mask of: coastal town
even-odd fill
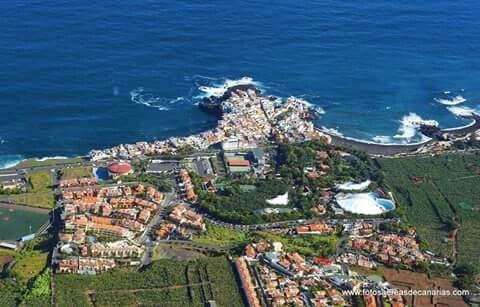
[[[327,142],[331,141],[330,137],[315,128],[312,119],[314,110],[310,109],[305,101],[292,97],[281,103],[276,97],[265,97],[253,86],[228,89],[223,100],[215,107],[220,109],[222,116],[216,128],[202,133],[181,138],[174,137],[164,141],[146,142],[140,142],[133,144],[125,144],[102,150],[92,150],[89,155],[92,161],[111,159],[129,159],[146,156],[170,154],[174,154],[184,148],[189,148],[197,151],[204,150],[216,144],[221,144],[223,149],[247,149],[274,140],[281,140],[296,142],[320,138]]]
[[[0,178],[1,190],[12,191],[1,203],[6,206],[28,205],[22,195],[51,193],[49,222],[39,230],[17,240],[2,240],[0,246],[19,255],[42,240],[49,241],[48,263],[49,303],[55,306],[68,306],[65,293],[72,291],[89,305],[94,305],[112,292],[131,293],[132,305],[143,305],[141,293],[150,287],[118,288],[107,283],[101,288],[79,288],[78,293],[66,286],[77,281],[82,284],[88,278],[134,274],[140,279],[158,266],[167,281],[173,260],[183,264],[208,258],[227,262],[224,284],[239,293],[242,306],[424,306],[467,306],[461,295],[454,297],[427,295],[421,299],[399,291],[415,289],[416,285],[411,279],[416,276],[431,290],[439,289],[438,283],[446,283],[449,291],[459,291],[451,281],[455,267],[462,259],[458,254],[462,252],[457,236],[456,216],[448,217],[451,229],[441,240],[449,249],[441,250],[425,242],[423,225],[407,221],[404,196],[392,183],[388,185],[378,166],[393,159],[389,157],[379,162],[355,147],[339,146],[338,137],[319,130],[313,125],[317,114],[305,101],[291,97],[284,100],[264,95],[252,85],[229,87],[222,96],[206,98],[200,107],[219,116],[217,128],[195,135],[158,141],[119,145],[111,148],[91,151],[88,158],[44,164],[38,163],[2,171]],[[196,306],[237,306],[232,301],[200,272],[198,277],[179,284],[172,281],[163,288],[149,289],[160,292],[172,288],[188,289],[180,301]],[[454,147],[459,135],[454,139],[431,142],[417,150],[437,155]],[[14,281],[19,278],[8,273],[22,257],[4,264],[5,277]],[[409,175],[408,182],[416,188],[430,178]],[[33,173],[50,180],[40,192],[33,189],[39,186]],[[476,131],[460,136],[466,142],[477,137]],[[201,289],[201,299],[196,288],[207,284],[210,290]],[[403,279],[398,272],[411,275]],[[184,275],[194,274],[187,268]],[[438,272],[444,275],[431,278]],[[476,299],[464,294],[465,299]],[[467,253],[476,253],[473,247]],[[399,154],[412,156],[412,152]]]

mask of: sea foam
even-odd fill
[[[24,158],[22,155],[2,155],[4,156],[0,156],[0,169],[5,169],[13,167],[25,159]]]
[[[456,116],[463,117],[467,116],[471,116],[474,114],[476,114],[477,110],[469,107],[464,106],[458,107],[460,106],[449,106],[451,107],[447,107],[447,108],[450,112]]]
[[[333,135],[334,135],[342,137],[344,136],[343,133],[341,133],[338,129],[334,128],[330,128],[323,126],[322,126],[320,130],[330,134]]]
[[[451,106],[458,105],[468,100],[463,97],[464,96],[458,95],[449,99],[445,98],[434,98],[435,101],[441,104]]]
[[[222,83],[215,82],[209,86],[199,86],[198,90],[203,93],[196,97],[200,99],[202,98],[214,96],[215,97],[220,97],[226,92],[228,88],[235,86],[252,84],[261,89],[261,83],[253,80],[251,77],[244,77],[235,80],[229,79],[223,79]]]
[[[131,91],[130,90],[131,101],[142,105],[160,110],[169,110],[168,105],[178,103],[187,100],[182,96],[171,99],[155,96],[155,95],[147,91],[143,87],[139,87]]]
[[[397,139],[402,139],[408,142],[409,141],[419,136],[419,129],[422,125],[437,126],[440,124],[434,120],[425,120],[415,113],[412,112],[407,115],[403,116],[400,122],[401,124],[397,132],[393,137]],[[428,137],[421,135],[422,141]]]

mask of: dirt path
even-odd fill
[[[124,292],[135,293],[145,291],[165,291],[189,287],[194,287],[206,285],[213,285],[213,283],[211,282],[200,282],[196,283],[192,283],[183,285],[176,285],[158,288],[149,288],[127,289],[118,289],[104,290],[98,291],[99,293],[106,292]],[[85,291],[85,294],[90,295],[95,294],[98,292],[90,289]]]

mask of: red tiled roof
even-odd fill
[[[250,166],[250,162],[247,160],[229,160],[228,163],[231,166]]]

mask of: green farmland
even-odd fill
[[[379,159],[379,163],[384,170],[385,178],[385,183],[393,192],[400,204],[399,212],[406,217],[407,221],[416,227],[421,237],[427,241],[431,249],[443,255],[457,260],[458,264],[472,264],[480,267],[480,247],[478,240],[480,233],[480,153],[452,153],[431,157],[414,157]],[[449,239],[449,235],[454,228],[458,229],[457,240],[456,244]]]
[[[140,272],[130,269],[120,269],[94,276],[76,275],[71,274],[67,275],[59,274],[55,276],[57,306],[158,306],[160,301],[162,306],[204,306],[211,300],[215,300],[218,306],[244,306],[240,290],[236,282],[234,272],[226,257],[212,257],[191,261],[177,261],[164,259],[155,261],[144,270]]]

